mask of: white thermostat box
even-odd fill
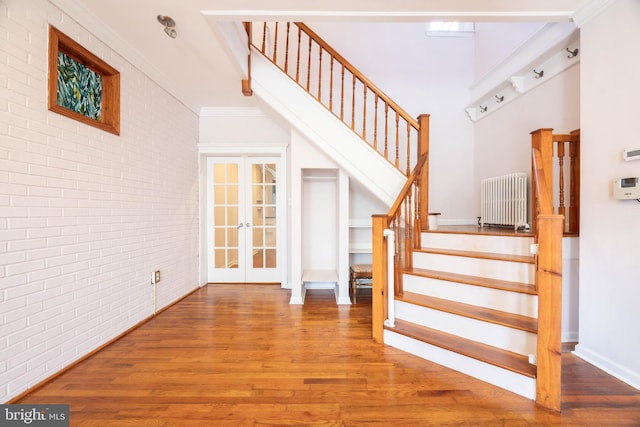
[[[623,152],[623,159],[626,161],[636,160],[640,160],[640,148],[635,148],[637,149],[624,149]]]
[[[625,178],[618,178],[613,181],[613,195],[615,199],[640,199],[640,177],[627,177]]]

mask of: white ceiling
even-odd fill
[[[255,105],[255,99],[241,95],[241,74],[237,66],[232,63],[211,28],[213,21],[296,20],[311,22],[320,20],[336,22],[370,21],[423,22],[434,20],[457,20],[494,22],[515,21],[570,21],[576,12],[589,4],[590,0],[322,0],[176,0],[51,0],[73,18],[88,26],[93,33],[146,73],[197,114],[204,107],[246,107]],[[155,17],[160,14],[171,16],[176,22],[177,38],[172,39],[166,35]]]

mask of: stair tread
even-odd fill
[[[518,255],[497,253],[461,250],[436,248],[422,247],[423,248],[413,250],[419,252],[437,254],[449,255],[474,258],[516,262],[534,264],[535,262],[535,257],[526,255]]]
[[[445,312],[487,322],[533,333],[537,333],[537,319],[512,313],[497,310],[450,300],[435,297],[411,292],[404,292],[401,296],[397,296],[396,299],[402,301]]]
[[[386,329],[435,346],[443,348],[492,365],[509,370],[535,379],[537,369],[535,365],[529,364],[527,356],[518,354],[474,341],[463,338],[440,331],[405,321],[396,319],[394,328],[385,326]]]
[[[538,295],[534,285],[525,283],[475,276],[449,272],[418,268],[412,268],[404,271],[404,273],[412,275],[466,284],[527,294],[534,295]]]

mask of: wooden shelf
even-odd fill
[[[372,246],[370,242],[350,242],[349,249],[349,253],[372,253]]]
[[[352,228],[372,228],[371,218],[365,218],[363,219],[350,219],[349,222],[349,227]]]
[[[357,237],[349,242],[349,253],[354,254],[359,253],[372,254],[371,232],[367,233],[366,241],[363,237],[366,229],[371,230],[372,227],[371,218],[353,218],[349,220],[349,228],[353,230],[350,234],[352,238]]]

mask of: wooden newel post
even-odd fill
[[[560,215],[539,215],[538,220],[538,256],[536,274],[536,281],[538,293],[538,326],[536,402],[552,410],[561,411],[561,332],[562,304],[562,241],[564,222],[564,217]]]
[[[570,196],[569,219],[569,231],[575,233],[579,233],[579,224],[580,188],[580,128],[569,133],[576,139],[570,142],[570,162],[571,166],[570,183]]]
[[[428,219],[429,205],[428,201],[429,191],[429,161],[428,157],[429,149],[429,126],[430,114],[423,114],[418,117],[419,129],[418,137],[419,141],[418,148],[418,159],[424,154],[427,153],[427,158],[422,170],[420,181],[420,222],[423,229],[428,223]]]
[[[247,55],[247,79],[242,79],[242,92],[244,96],[252,96],[251,77],[251,55],[252,33],[252,22],[244,22],[243,25],[244,25],[248,40],[247,46],[248,50]]]
[[[388,226],[388,215],[373,215],[372,218],[372,336],[374,340],[379,343],[383,343],[383,323],[386,318],[387,312],[387,291],[388,287],[387,280],[389,268],[393,268],[393,265],[387,265],[387,242],[384,236],[384,231]]]
[[[539,150],[541,155],[541,164],[537,166],[545,171],[552,171],[553,153],[553,128],[544,128],[531,132],[531,147]],[[535,233],[538,211],[538,203],[536,195],[534,179],[535,172],[532,164],[531,187],[531,213],[532,229]],[[552,189],[552,175],[550,172],[547,177],[545,174],[546,188]]]

